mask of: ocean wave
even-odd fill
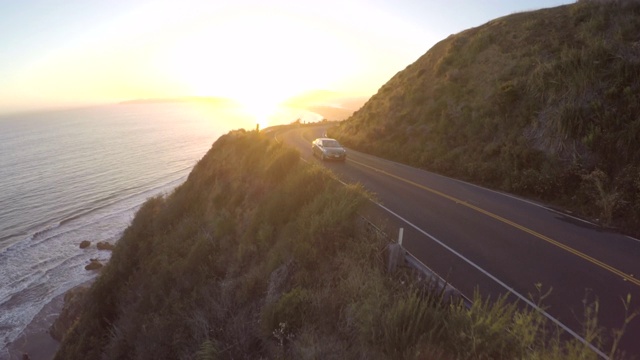
[[[0,327],[14,329],[0,338],[5,338],[5,344],[13,340],[52,295],[55,288],[67,288],[60,283],[77,278],[83,278],[82,274],[86,274],[84,267],[91,256],[106,261],[110,255],[102,254],[95,248],[88,251],[79,249],[78,244],[85,235],[90,233],[97,237],[97,241],[113,241],[118,239],[132,218],[135,212],[148,197],[160,193],[167,193],[185,180],[186,174],[155,186],[118,199],[102,206],[76,213],[59,222],[53,223],[13,244],[0,252],[0,273],[4,281],[0,280],[0,320]],[[105,228],[107,232],[101,235],[96,229]],[[75,255],[69,253],[70,248],[77,249]],[[20,274],[11,280],[11,274]]]
[[[24,249],[24,246],[33,246],[42,244],[54,237],[60,236],[79,229],[91,226],[108,218],[124,213],[128,213],[140,206],[148,198],[155,195],[171,191],[186,179],[187,175],[181,175],[180,177],[169,181],[151,188],[147,188],[124,197],[116,195],[103,198],[113,200],[90,208],[80,209],[68,215],[60,221],[45,226],[40,230],[34,232],[0,252],[0,256]],[[120,203],[123,207],[110,211],[103,211],[118,205]],[[87,220],[72,227],[69,225],[81,219]],[[100,213],[102,211],[104,215],[96,217],[88,217],[92,214]],[[5,238],[15,237],[15,234],[10,234]]]

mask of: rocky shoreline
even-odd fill
[[[17,339],[7,345],[6,349],[10,360],[20,360],[24,359],[35,360],[50,360],[54,358],[63,336],[79,315],[85,293],[96,278],[77,286],[54,298],[47,304],[43,308],[26,327]],[[85,266],[85,270],[100,270],[104,265],[97,259],[91,259],[89,264]],[[96,246],[98,250],[113,251],[114,245],[108,242],[98,242]],[[88,248],[92,243],[86,240],[78,244],[81,249]]]
[[[15,340],[7,345],[7,348],[10,360],[20,360],[24,359],[37,360],[49,360],[53,359],[60,345],[60,341],[63,335],[73,323],[79,312],[83,296],[94,280],[90,280],[52,299],[34,318],[27,326],[20,336]]]
[[[24,354],[28,354],[30,360],[49,360],[53,359],[60,343],[54,339],[50,334],[49,329],[62,310],[64,303],[64,293],[56,297],[41,310],[27,326],[18,338],[7,345],[10,360],[19,360],[23,359]]]

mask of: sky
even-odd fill
[[[447,0],[324,0],[318,1],[296,0],[165,0],[0,0],[0,113],[54,107],[65,107],[118,102],[131,99],[194,96],[227,97],[254,106],[269,106],[306,91],[327,90],[353,96],[371,96],[396,73],[415,61],[436,43],[450,35],[509,14],[572,3],[566,0]]]

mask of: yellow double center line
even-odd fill
[[[559,242],[537,232],[490,212],[449,195],[404,178],[354,160],[349,159],[350,162],[370,169],[411,185],[440,196],[481,213],[523,231],[575,255],[612,273],[637,286],[640,286],[640,280],[588,255]]]

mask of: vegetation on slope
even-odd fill
[[[640,232],[640,148],[637,144],[640,134],[640,1],[581,1],[575,4],[530,12],[513,14],[451,36],[437,44],[418,60],[397,74],[374,95],[366,105],[330,134],[351,147],[449,175],[505,190],[539,198],[572,208],[608,224],[623,226]]]
[[[356,227],[357,211],[368,198],[359,186],[342,186],[321,167],[299,163],[299,154],[255,132],[236,131],[221,137],[192,171],[187,181],[168,196],[151,198],[142,206],[114,249],[113,256],[87,294],[81,316],[66,335],[55,359],[227,359],[288,358],[294,359],[511,358],[534,359],[597,358],[585,346],[575,341],[566,343],[547,335],[544,319],[535,312],[522,311],[500,299],[494,303],[477,298],[469,310],[460,303],[447,303],[442,296],[405,270],[387,276],[381,254],[386,241]]]

